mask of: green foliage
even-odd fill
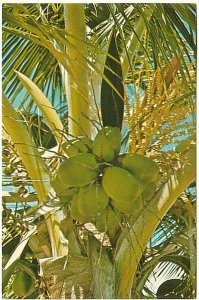
[[[177,279],[170,279],[161,284],[157,291],[156,296],[157,294],[157,299],[180,299],[189,298],[190,292],[190,287],[187,286],[183,280]]]
[[[42,117],[35,113],[36,114],[27,114],[25,113],[21,116],[27,120],[28,126],[34,141],[35,145],[38,147],[43,147],[46,149],[50,149],[56,146],[57,145],[56,140],[52,132],[48,126],[44,121],[43,117]]]
[[[18,271],[14,276],[14,277],[12,285],[13,290],[16,295],[21,298],[26,297],[31,295],[35,289],[35,282],[33,278],[27,273],[23,271]]]
[[[84,292],[90,291],[89,298],[141,298],[177,296],[195,297],[195,205],[193,186],[176,201],[177,195],[184,191],[176,184],[176,190],[170,186],[175,195],[174,199],[166,198],[167,191],[165,183],[173,176],[177,176],[190,165],[191,157],[190,152],[195,148],[195,109],[196,9],[194,4],[143,4],[135,3],[85,4],[85,24],[88,30],[85,36],[80,37],[65,30],[66,4],[3,4],[3,90],[21,114],[20,122],[25,123],[34,145],[38,150],[37,155],[44,163],[47,172],[40,178],[41,190],[50,191],[42,203],[27,211],[25,201],[39,200],[33,187],[37,180],[34,176],[36,167],[30,177],[18,152],[20,143],[13,144],[6,130],[3,146],[3,185],[15,187],[15,193],[2,194],[4,201],[15,201],[23,203],[23,223],[17,212],[10,213],[4,208],[3,223],[4,236],[3,245],[3,276],[4,294],[6,298],[14,298],[11,283],[18,271],[30,275],[24,261],[34,265],[33,275],[40,266],[45,280],[43,290],[39,292],[37,287],[33,297],[68,298],[75,297],[69,292],[73,289],[76,298],[87,298]],[[73,88],[81,98],[81,80],[74,81],[72,86],[67,86],[67,76],[75,77],[78,67],[88,76],[89,97],[82,97],[90,111],[90,116],[79,113],[89,125],[94,125],[88,135],[92,140],[84,136],[83,124],[77,122],[83,136],[69,136],[67,114],[72,102],[64,95]],[[30,95],[24,90],[23,73],[32,80],[49,99],[39,110],[32,96],[31,82],[28,90]],[[46,118],[45,111],[51,103],[63,119],[63,125],[55,132],[50,115]],[[155,292],[148,282],[155,277],[170,280],[169,290],[165,291],[165,283]],[[171,290],[172,274],[178,275],[180,280],[191,289]],[[20,297],[31,294],[31,283],[21,295],[23,288],[16,290]],[[190,179],[183,175],[183,186],[187,187]],[[158,216],[163,203],[165,207],[164,214]],[[22,72],[20,82],[14,70]],[[76,58],[69,55],[70,50],[75,50]],[[151,228],[158,227],[151,239]],[[102,127],[96,136],[96,128]],[[76,290],[83,286],[83,292]],[[33,223],[34,231],[29,231]],[[178,146],[169,150],[173,144]],[[133,272],[126,273],[127,268]],[[58,141],[54,133],[59,135]]]

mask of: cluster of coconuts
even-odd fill
[[[61,164],[56,174],[52,179],[51,184],[61,201],[65,203],[70,203],[70,212],[73,219],[82,223],[91,222],[95,222],[96,226],[99,231],[110,231],[116,229],[119,225],[118,215],[121,213],[132,214],[140,209],[143,203],[142,199],[149,200],[155,191],[156,187],[155,182],[158,175],[159,169],[155,162],[149,158],[139,154],[133,153],[127,153],[119,155],[121,144],[121,133],[119,129],[115,127],[107,127],[102,128],[98,133],[93,141],[86,137],[81,137],[71,142],[70,144],[66,143],[62,146],[68,157]]]

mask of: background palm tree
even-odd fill
[[[5,128],[3,139],[4,185],[16,188],[4,194],[5,202],[23,203],[21,209],[9,210],[5,204],[3,219],[5,236],[3,245],[4,263],[4,282],[6,298],[13,297],[11,286],[14,271],[23,270],[38,281],[32,298],[44,293],[49,298],[71,297],[71,286],[75,287],[73,293],[96,298],[153,297],[156,292],[150,284],[154,272],[164,272],[162,280],[175,278],[175,274],[185,282],[191,282],[189,292],[185,291],[183,286],[179,293],[187,297],[195,297],[195,241],[194,188],[185,190],[194,180],[194,156],[193,152],[195,141],[195,85],[196,32],[195,18],[196,12],[194,4],[13,4],[3,4],[3,88],[5,95],[3,99],[3,120]],[[157,183],[157,190],[150,203],[144,203],[142,212],[129,218],[125,216],[118,236],[110,243],[110,237],[106,237],[105,241],[96,229],[73,221],[68,215],[68,206],[56,197],[48,194],[50,187],[48,166],[50,173],[57,169],[64,153],[60,151],[60,145],[72,136],[87,135],[93,138],[102,125],[122,127],[123,138],[121,151],[137,152],[149,156],[158,163],[161,175]],[[66,270],[61,269],[69,252],[69,256]],[[31,200],[39,202],[30,208],[27,204]],[[79,276],[72,277],[77,265]],[[34,178],[41,178],[45,176],[46,180],[37,182]],[[39,277],[37,269],[39,265],[43,277]],[[126,274],[126,266],[130,267],[132,271]],[[31,170],[37,165],[37,175]],[[8,258],[15,244],[15,252]],[[166,288],[156,294],[163,295]],[[24,153],[28,153],[32,156],[27,159]],[[19,120],[15,123],[13,131],[13,120]],[[18,224],[13,232],[13,224]],[[76,26],[78,17],[80,26]],[[173,148],[180,141],[180,146]],[[9,103],[17,110],[17,114]]]

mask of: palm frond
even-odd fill
[[[167,172],[175,163],[178,156],[175,150],[176,145],[187,138],[190,138],[194,144],[195,124],[195,74],[191,63],[189,66],[190,74],[192,77],[190,81],[187,77],[188,87],[184,82],[179,71],[176,72],[172,61],[172,69],[165,67],[156,71],[143,61],[139,67],[137,74],[137,79],[134,86],[135,90],[134,95],[135,99],[130,107],[126,106],[125,119],[129,132],[129,151],[134,152],[144,153],[158,160],[160,167]],[[144,97],[141,97],[141,91],[145,93]],[[186,160],[186,156],[180,159]],[[170,164],[167,163],[169,159]],[[166,175],[163,170],[164,175]]]
[[[4,78],[3,83],[3,88],[10,99],[15,102],[15,106],[18,103],[17,96],[20,95],[21,105],[25,106],[32,107],[31,100],[24,92],[19,82],[13,72],[13,69],[16,69],[32,79],[47,96],[51,96],[53,103],[63,103],[66,101],[63,82],[59,64],[62,63],[69,72],[73,73],[70,64],[65,64],[64,55],[66,59],[67,55],[64,49],[66,47],[73,47],[70,39],[78,39],[65,31],[62,15],[63,15],[63,5],[46,4],[36,5],[5,4],[3,7],[3,74]],[[109,84],[110,83],[100,70],[104,65],[101,59],[104,54],[100,48],[106,46],[108,41],[107,37],[111,34],[113,26],[117,20],[120,25],[118,30],[123,32],[123,36],[120,42],[120,52],[126,54],[130,71],[128,77],[132,82],[134,75],[131,65],[132,54],[128,44],[133,32],[136,37],[136,28],[140,22],[139,15],[144,21],[145,31],[144,40],[137,36],[138,42],[137,49],[151,59],[151,64],[158,65],[160,56],[162,60],[166,63],[174,52],[176,57],[183,50],[190,61],[191,57],[190,54],[190,49],[194,49],[194,20],[191,25],[192,33],[189,32],[186,26],[182,26],[185,15],[185,10],[193,19],[195,13],[193,9],[190,5],[181,6],[163,5],[127,5],[117,4],[113,5],[114,17],[109,14],[109,6],[105,4],[100,4],[101,11],[105,11],[106,18],[100,14],[96,14],[92,30],[88,33],[89,41],[83,41],[88,47],[91,59],[84,58],[89,67],[93,70]],[[85,9],[86,12],[90,12],[94,15],[97,8],[89,4]],[[188,71],[185,60],[181,54],[183,64],[180,68],[181,75],[184,77],[182,67]],[[169,17],[171,11],[176,21],[174,28]],[[149,22],[148,13],[153,13]],[[189,48],[185,45],[188,41]],[[50,46],[49,41],[54,45]],[[101,47],[96,48],[96,44]],[[87,19],[89,23],[89,15]],[[29,102],[31,105],[25,104]]]

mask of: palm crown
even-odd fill
[[[39,202],[28,211],[25,205],[21,211],[17,213],[17,222],[21,225],[13,231],[9,224],[15,222],[13,212],[4,206],[4,219],[5,236],[3,249],[5,258],[4,277],[5,295],[9,295],[14,274],[22,270],[29,274],[38,283],[41,279],[34,268],[39,264],[47,283],[46,290],[49,298],[61,296],[60,287],[64,297],[70,297],[71,286],[79,285],[84,289],[84,296],[111,298],[154,296],[156,292],[149,282],[153,280],[152,271],[167,274],[161,277],[173,279],[173,276],[167,277],[171,269],[175,276],[181,270],[180,280],[191,283],[191,290],[180,289],[177,293],[179,282],[170,281],[175,287],[167,293],[168,287],[163,286],[157,292],[157,297],[180,293],[186,296],[194,295],[195,278],[194,261],[195,250],[194,239],[194,188],[189,187],[195,180],[194,158],[195,136],[195,70],[196,46],[195,5],[191,4],[3,4],[3,113],[4,133],[3,156],[5,167],[4,185],[18,186],[17,192],[3,195],[4,202],[24,202],[34,200]],[[53,186],[51,175],[55,175],[62,161],[66,159],[63,145],[67,146],[82,136],[92,140],[104,126],[118,127],[122,134],[120,157],[126,152],[147,156],[158,164],[159,176],[156,182],[155,192],[139,213],[130,215],[123,212],[120,220],[117,234],[104,228],[106,235],[99,238],[92,226],[88,227],[84,222],[73,221],[70,215],[71,204],[60,202],[60,190]],[[99,153],[94,150],[88,150],[101,159],[99,181],[107,165]],[[10,259],[7,256],[13,243],[19,244]],[[80,274],[74,279],[71,273],[77,264]],[[60,269],[66,255],[68,259],[66,271]],[[50,275],[54,280],[54,290],[50,285]],[[117,168],[121,157],[112,163]],[[127,265],[132,270],[125,278]],[[39,246],[43,244],[42,251],[36,248],[35,240]],[[50,267],[57,268],[58,272],[49,272]],[[27,226],[23,228],[21,219],[26,221]],[[41,291],[36,287],[34,297]],[[101,261],[97,259],[99,250],[101,254]],[[27,246],[31,254],[28,258]],[[89,286],[93,286],[92,293]],[[45,238],[41,241],[40,235]]]

